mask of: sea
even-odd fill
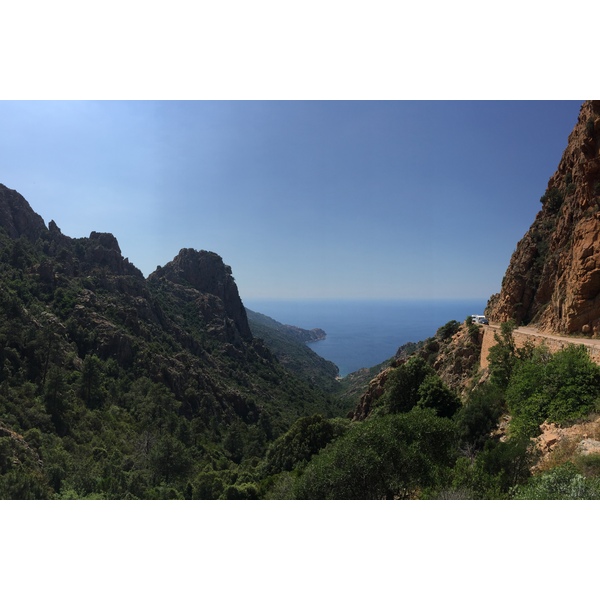
[[[309,344],[313,351],[338,366],[341,377],[360,369],[377,365],[394,356],[399,347],[408,342],[418,342],[434,335],[439,327],[451,320],[464,321],[467,316],[475,314],[482,315],[488,298],[482,299],[441,300],[437,299],[415,300],[273,300],[256,299],[244,301],[245,307],[268,316],[282,323],[307,329],[322,328],[327,334],[325,339]]]

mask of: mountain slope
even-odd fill
[[[334,393],[339,391],[339,382],[335,380],[339,373],[339,369],[335,364],[321,357],[305,344],[306,342],[321,339],[325,336],[325,332],[319,329],[307,330],[292,326],[282,324],[275,320],[260,313],[246,309],[252,334],[257,338],[262,339],[284,367],[290,370],[313,386]]]
[[[234,485],[239,471],[263,455],[270,440],[285,432],[298,417],[318,412],[330,417],[340,413],[328,395],[285,369],[262,342],[253,338],[230,268],[214,253],[184,249],[173,260],[147,278],[121,254],[118,242],[111,234],[92,232],[88,238],[70,239],[51,221],[48,228],[20,194],[0,185],[0,441],[0,491],[1,497],[213,497],[227,491],[206,492],[205,472],[212,469],[229,474],[222,480]]]

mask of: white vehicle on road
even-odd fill
[[[488,325],[489,323],[488,319],[483,315],[471,315],[472,322],[476,324],[481,324]]]

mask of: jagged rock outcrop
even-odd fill
[[[490,299],[485,313],[494,321],[514,319],[519,323],[534,323],[544,330],[562,333],[600,334],[600,101],[587,101],[582,105],[578,121],[568,139],[568,143],[556,172],[549,180],[546,192],[541,198],[542,208],[531,227],[517,246],[503,280],[501,291]]]
[[[210,328],[216,333],[220,332],[231,343],[237,342],[239,337],[246,340],[251,340],[252,336],[245,309],[240,298],[238,289],[229,266],[225,265],[221,257],[213,252],[182,249],[174,259],[163,267],[159,267],[149,278],[150,282],[168,281],[182,288],[179,292],[190,295],[190,288],[198,292],[194,300],[199,311]]]
[[[46,229],[43,219],[32,210],[29,204],[22,195],[0,183],[0,227],[3,227],[7,234],[14,239],[23,236],[33,241]]]
[[[130,275],[139,278],[143,278],[141,271],[131,264],[128,259],[123,257],[117,240],[113,234],[109,233],[100,233],[93,231],[89,237],[85,257],[86,261],[98,267],[107,267],[113,274],[120,275]]]

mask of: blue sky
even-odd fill
[[[114,232],[125,255],[147,275],[173,258],[182,247],[213,250],[231,266],[243,299],[266,298],[484,298],[498,291],[512,252],[540,209],[539,199],[559,161],[577,117],[581,101],[112,101],[34,102],[1,101],[0,182],[20,192],[47,222],[53,218],[65,234],[74,237],[88,236],[92,230]]]

